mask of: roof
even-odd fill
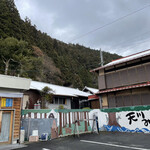
[[[87,90],[94,94],[98,92],[100,90],[97,89],[85,86],[83,90],[83,91],[86,90]]]
[[[88,100],[99,100],[99,97],[96,95],[90,95],[89,97],[88,95]]]
[[[48,83],[46,83],[35,81],[31,81],[30,89],[32,89],[42,91],[42,89],[46,86],[50,88],[51,90],[52,88],[52,92],[50,93],[53,93],[55,95],[65,96],[78,97],[88,97],[90,94],[91,96],[91,94],[81,91],[78,89],[71,88],[57,85],[52,84]]]
[[[136,88],[143,87],[150,86],[150,82],[145,83],[139,84],[127,86],[116,88],[109,89],[103,90],[102,90],[95,94],[100,94],[112,92],[124,90]]]
[[[117,65],[123,63],[128,62],[132,60],[133,60],[147,56],[149,56],[150,54],[150,49],[137,53],[124,57],[113,61],[101,67],[91,70],[91,72],[94,72],[99,70],[105,68],[115,65]]]

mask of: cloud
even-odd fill
[[[32,23],[36,25],[38,29],[49,34],[53,38],[69,43],[69,42],[82,44],[82,45],[93,48],[98,49],[102,48],[102,50],[120,54],[121,55],[127,55],[150,48],[150,45],[148,41],[149,36],[150,16],[150,7],[144,9],[136,13],[121,20],[106,27],[91,33],[81,38],[77,38],[89,32],[106,24],[110,23],[120,17],[124,16],[149,4],[148,0],[100,0],[45,0],[15,0],[16,5],[23,20],[27,16],[31,19]]]

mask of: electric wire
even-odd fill
[[[148,42],[146,41],[150,41],[150,38],[147,39],[143,41],[140,41],[136,43],[132,46],[125,50],[130,50],[131,48],[135,48],[136,47],[140,45],[138,44],[142,44]]]
[[[89,34],[90,34],[98,30],[100,30],[104,28],[117,22],[124,19],[125,18],[137,13],[149,7],[150,7],[150,4],[149,4],[145,6],[132,12],[128,14],[123,16],[116,19],[111,22],[107,23],[103,25],[88,32],[81,35],[76,38],[72,39],[69,43],[71,43],[76,40],[86,36]]]
[[[128,42],[129,40],[129,42],[133,39],[138,38],[146,34],[150,33],[150,31],[146,31],[148,32],[145,32],[139,35],[133,36],[133,37],[123,41],[118,44],[113,45],[111,46],[116,48],[119,47],[120,44],[124,44]]]

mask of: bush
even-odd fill
[[[64,105],[59,105],[58,109],[64,109]]]
[[[92,109],[88,107],[83,107],[85,108],[81,108],[84,109]]]

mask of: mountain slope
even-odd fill
[[[99,51],[95,50],[76,44],[67,44],[52,38],[45,33],[43,33],[39,30],[37,30],[35,25],[32,25],[30,19],[26,18],[23,22],[21,19],[13,0],[0,0],[0,38],[14,37],[20,40],[27,41],[34,54],[34,57],[38,57],[42,60],[41,67],[37,68],[36,71],[40,73],[34,74],[35,70],[32,70],[29,69],[24,76],[30,77],[36,80],[67,86],[82,88],[86,85],[90,87],[97,87],[97,77],[88,71],[91,69],[98,67],[100,62]],[[105,64],[115,59],[121,58],[116,54],[111,54],[107,52],[103,52],[104,58],[104,62]],[[17,72],[10,68],[9,74],[17,75]],[[2,64],[0,67],[0,72],[4,74],[4,67]],[[3,64],[1,61],[0,59],[0,63]]]

